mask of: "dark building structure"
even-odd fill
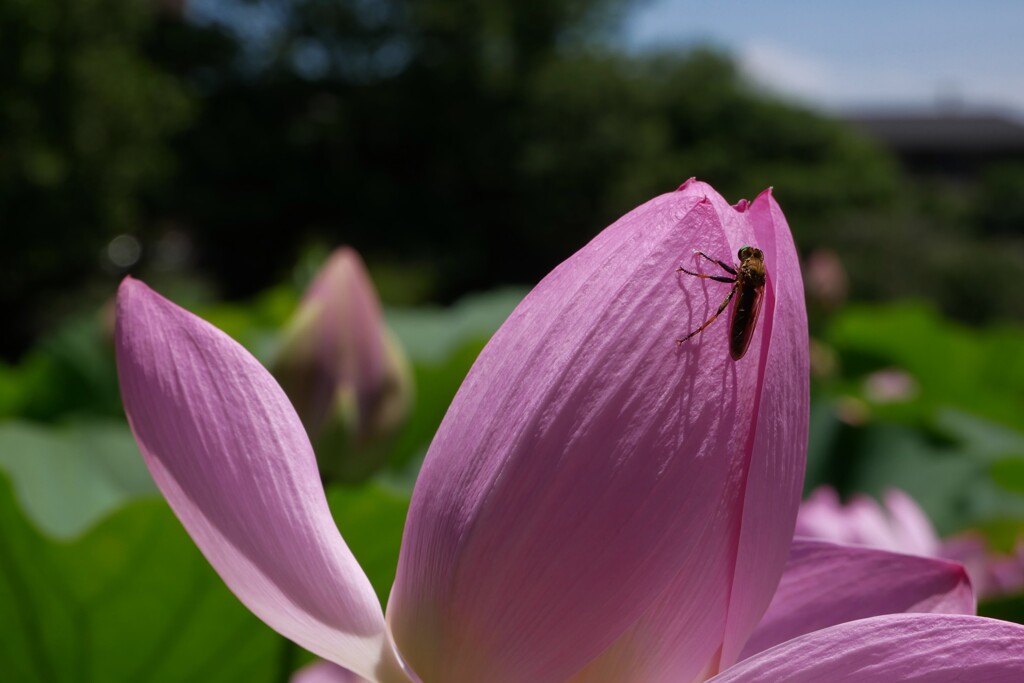
[[[939,108],[932,110],[848,113],[844,118],[891,150],[912,174],[970,182],[976,180],[984,169],[1003,162],[1024,162],[1024,118],[1007,113],[951,108]]]

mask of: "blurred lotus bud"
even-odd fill
[[[848,280],[845,268],[835,252],[826,248],[814,250],[806,260],[805,275],[808,296],[826,310],[833,310],[839,307],[846,299],[848,288]]]
[[[308,288],[286,330],[272,371],[294,405],[313,443],[323,477],[346,481],[359,481],[384,465],[393,437],[404,423],[411,402],[412,381],[408,363],[396,340],[385,327],[377,294],[358,254],[347,246],[334,251]]]
[[[888,368],[872,373],[865,378],[864,385],[865,395],[871,400],[877,403],[890,403],[907,401],[915,397],[918,392],[918,386],[916,380],[908,373],[898,368]]]

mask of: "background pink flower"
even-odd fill
[[[969,574],[975,593],[983,599],[1018,592],[1024,587],[1024,545],[1019,544],[1013,554],[994,553],[980,533],[970,531],[945,539],[939,537],[927,515],[909,495],[897,489],[887,491],[881,504],[869,496],[859,494],[843,505],[836,491],[827,485],[815,490],[800,507],[795,535],[828,540],[840,543],[869,546],[904,553],[944,558],[962,563]]]

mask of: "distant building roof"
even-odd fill
[[[928,111],[924,112],[884,113],[849,113],[845,118],[893,150],[899,152],[919,152],[1004,153],[1024,153],[1024,121],[1006,114],[964,111]]]
[[[863,112],[847,113],[843,118],[893,152],[911,173],[928,176],[941,176],[962,181],[972,181],[990,165],[1010,161],[1024,161],[1024,119],[1005,113],[966,110],[958,107],[954,108],[917,111]]]

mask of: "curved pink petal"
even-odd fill
[[[392,674],[384,620],[372,587],[339,534],[328,509],[312,450],[298,417],[277,384],[252,356],[220,331],[158,295],[136,279],[126,278],[119,290],[117,304],[117,359],[121,392],[129,422],[156,483],[199,548],[239,599],[272,628],[322,657],[344,664],[366,677],[383,680],[403,680]]]
[[[795,529],[795,534],[799,536],[822,539],[842,543],[848,543],[852,540],[846,536],[847,526],[844,510],[837,491],[830,486],[824,485],[815,489],[799,507]]]
[[[982,601],[996,597],[1020,592],[1024,586],[1024,546],[1019,542],[1014,554],[1006,555],[992,552],[987,541],[977,530],[972,530],[944,540],[936,553],[940,556],[963,564],[969,574],[977,596]]]
[[[767,307],[773,303],[768,297],[773,294],[776,315],[765,319],[765,334],[772,341],[760,351],[764,378],[742,506],[743,512],[729,604],[729,610],[719,667],[724,668],[737,659],[744,644],[768,607],[786,563],[802,492],[809,423],[809,342],[803,284],[796,247],[782,211],[769,190],[759,195],[746,211],[754,228],[758,246],[764,251],[766,263],[774,264],[772,285],[765,294]]]
[[[709,683],[819,683],[894,683],[914,681],[922,683],[962,683],[966,681],[990,683],[1017,683],[1024,680],[1024,627],[1017,624],[979,617],[958,615],[904,614],[878,617],[845,623],[791,640],[743,661],[712,679]]]
[[[957,563],[918,556],[897,554],[872,548],[840,545],[808,539],[796,539],[793,544],[788,563],[777,591],[764,617],[744,647],[741,658],[746,658],[795,637],[844,622],[887,614],[918,612],[957,614],[975,614],[975,599],[965,569]]]
[[[919,540],[906,531],[899,526],[907,521],[910,514],[905,501],[895,497],[900,517],[883,508],[877,501],[866,495],[855,495],[845,506],[841,503],[835,490],[826,485],[815,490],[801,506],[796,525],[796,535],[849,544],[868,546],[898,552],[915,552]],[[905,547],[909,541],[914,547]]]
[[[800,276],[791,242],[768,197],[757,212],[734,210],[706,184],[690,181],[678,192],[658,197],[625,216],[545,278],[514,312],[481,353],[432,443],[413,497],[388,616],[399,650],[424,680],[564,682],[620,638],[632,639],[641,650],[660,657],[670,648],[662,635],[649,633],[661,620],[646,619],[634,639],[628,629],[671,598],[672,662],[682,659],[702,667],[722,645],[731,608],[737,614],[734,632],[748,631],[767,604],[785,563],[802,476],[807,416],[807,345]],[[732,262],[741,245],[767,245],[769,279],[759,325],[746,356],[737,362],[729,357],[725,316],[684,346],[674,341],[709,318],[731,286],[675,272],[679,264],[714,271],[718,266],[696,260],[695,248]],[[777,540],[784,548],[766,551],[757,579],[748,576],[749,551]],[[753,582],[749,591],[730,595],[736,571]]]
[[[848,518],[850,543],[899,552],[901,540],[894,531],[893,526],[888,514],[874,498],[863,494],[858,494],[851,498],[845,508]]]
[[[699,561],[683,567],[646,613],[607,650],[572,679],[573,683],[621,683],[628,671],[628,679],[647,683],[689,681],[703,671],[713,671],[737,658],[737,652],[769,604],[786,561],[802,487],[808,413],[808,346],[802,284],[795,248],[788,227],[768,191],[751,203],[742,202],[731,212],[720,206],[720,213],[728,223],[727,234],[743,234],[745,220],[754,228],[755,242],[764,252],[771,280],[764,307],[774,306],[775,317],[763,319],[764,334],[772,340],[760,358],[764,380],[755,410],[758,414],[757,433],[749,436],[748,449],[737,484],[742,487],[741,516],[732,518],[732,528],[721,538],[696,537],[686,540],[697,548],[713,548],[722,543],[732,545],[735,558],[724,565],[728,582],[723,584],[701,572],[722,570],[722,566]],[[710,587],[730,590],[726,611],[706,608],[726,596],[709,592]],[[708,526],[708,533],[718,533],[720,526]],[[713,652],[710,657],[695,654]]]
[[[298,670],[291,677],[288,683],[367,683],[366,680],[348,670],[333,663],[325,661],[319,661],[308,665]]]
[[[937,556],[962,564],[968,572],[976,594],[980,600],[992,594],[994,586],[990,572],[990,555],[987,541],[978,531],[972,530],[943,541],[937,552]]]
[[[866,495],[856,495],[844,506],[835,490],[828,486],[822,486],[815,490],[801,506],[796,525],[796,535],[890,550],[896,552],[929,556],[938,555],[941,541],[925,513],[909,495],[897,489],[889,489],[884,495],[884,507]]]
[[[884,501],[889,514],[894,533],[901,548],[900,552],[930,556],[937,556],[941,542],[931,521],[913,498],[900,489],[891,489],[885,492]]]

